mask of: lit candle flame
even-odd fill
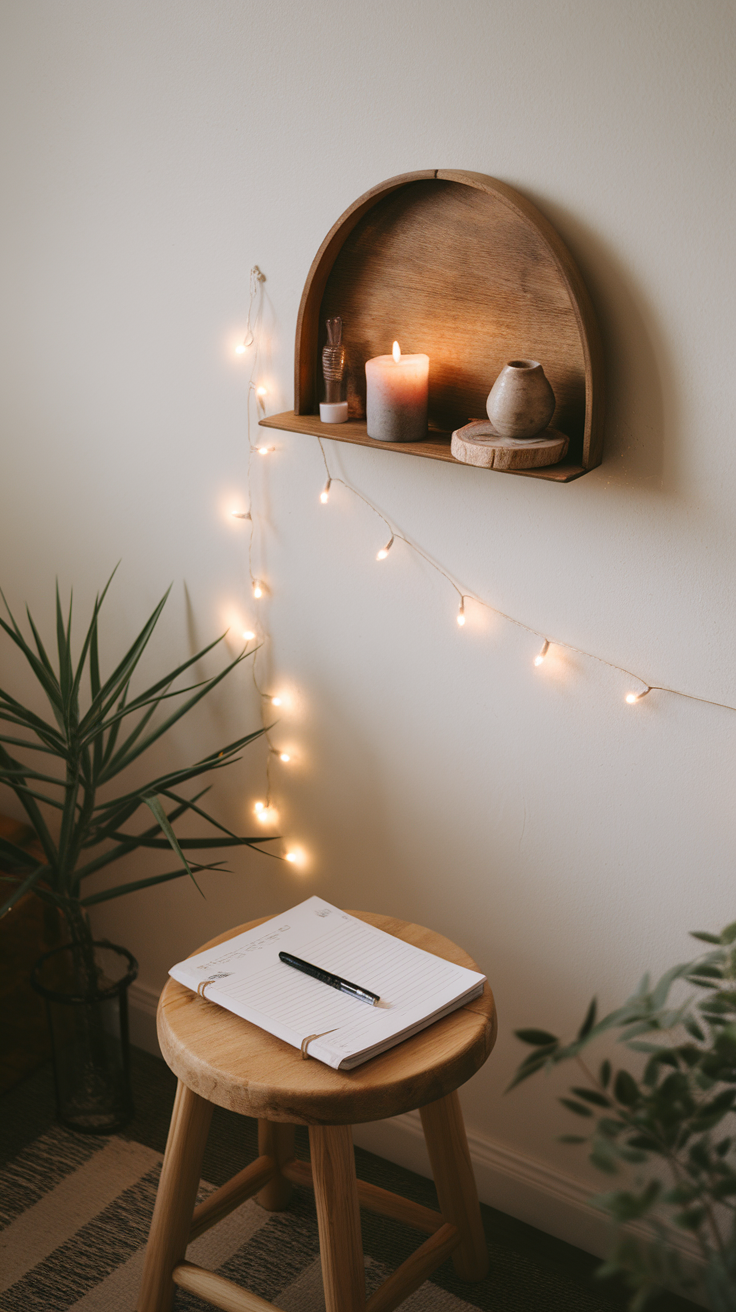
[[[394,341],[392,351],[394,362],[399,363],[401,356],[401,352],[400,347],[398,341]]]

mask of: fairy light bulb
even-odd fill
[[[290,762],[291,758],[290,754],[286,752],[281,752],[283,753],[279,753],[279,759],[284,763]]]
[[[457,615],[457,624],[461,627],[465,625],[466,619],[464,608],[464,597],[461,597],[460,603]]]
[[[392,349],[392,354],[394,362],[397,363],[401,360],[401,352],[400,347],[398,341],[394,341]]]
[[[266,446],[262,446],[257,448],[258,452],[261,456],[264,456],[270,452],[271,448]]]
[[[259,817],[265,809],[265,803],[262,801],[256,801],[254,805],[254,811]]]
[[[253,585],[253,594],[256,599],[260,599],[263,595],[263,586],[259,580],[254,580]]]
[[[376,556],[376,560],[380,561],[386,558],[394,542],[394,537],[393,534],[385,546],[379,550]]]
[[[277,695],[270,698],[272,705],[277,706],[282,705],[282,698]]]
[[[535,657],[534,662],[535,666],[540,666],[543,662],[549,650],[550,644],[548,640],[545,640],[541,649],[537,656]]]
[[[230,512],[232,517],[240,520],[247,521],[251,521],[251,513],[248,511],[243,511],[233,510]]]
[[[235,354],[241,355],[245,353],[246,347],[244,343],[240,343],[235,349]]]
[[[303,865],[305,862],[305,855],[301,848],[293,848],[285,853],[285,860],[294,865]]]
[[[247,641],[251,641],[255,639],[256,635],[254,631],[250,630],[245,630],[242,634],[243,639]]]
[[[267,395],[267,389],[263,386],[259,386],[256,390],[256,395],[261,399]]]
[[[640,692],[631,692],[626,695],[625,699],[626,703],[632,705],[636,703],[646,696],[652,690],[648,686],[646,689]]]
[[[320,495],[320,502],[325,505],[329,499],[329,495],[331,484],[331,478],[328,478],[326,483]]]

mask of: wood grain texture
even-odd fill
[[[426,170],[418,173],[398,175],[374,187],[353,202],[332,227],[322,243],[309,270],[301,300],[297,319],[296,336],[298,345],[295,355],[295,407],[297,412],[317,413],[320,398],[317,386],[317,359],[325,342],[320,337],[320,307],[327,279],[346,240],[354,228],[378,200],[418,178],[430,179],[435,176],[435,170]]]
[[[460,1105],[457,1093],[453,1093],[421,1109],[420,1113],[441,1211],[444,1219],[458,1228],[460,1241],[453,1254],[453,1263],[459,1277],[468,1280],[481,1280],[487,1273],[489,1264],[477,1193]]]
[[[314,1192],[320,1241],[320,1252],[326,1312],[365,1312],[365,1277],[352,1134],[349,1125],[311,1126],[309,1133]]]
[[[272,1157],[261,1155],[205,1199],[194,1211],[188,1242],[190,1243],[224,1218],[264,1187],[278,1172],[277,1164]]]
[[[179,1079],[205,1099],[243,1114],[274,1121],[313,1125],[350,1125],[394,1116],[432,1102],[462,1085],[480,1068],[492,1050],[496,1035],[496,1016],[492,992],[486,984],[483,995],[404,1042],[349,1072],[337,1071],[315,1060],[303,1061],[298,1050],[170,979],[162,992],[158,1010],[158,1034],[164,1059]],[[424,927],[377,914],[352,911],[355,916],[417,946],[473,970],[479,969],[467,953],[447,938]],[[195,951],[204,951],[270,918],[262,917],[219,936]]]
[[[275,1305],[241,1288],[226,1278],[216,1273],[187,1262],[182,1262],[174,1269],[173,1280],[175,1284],[226,1312],[278,1312]]]
[[[365,420],[352,420],[340,425],[322,423],[317,415],[298,415],[289,411],[260,419],[260,426],[356,444],[407,455],[443,460],[451,464],[462,465],[451,453],[451,432],[430,430],[427,441],[407,444],[382,442],[368,437]],[[553,466],[535,469],[498,470],[493,472],[507,473],[562,483],[571,482],[588,472],[582,464],[568,458]]]
[[[188,1242],[204,1150],[213,1110],[212,1104],[201,1098],[180,1081],[177,1088],[162,1171],[150,1230],[138,1303],[138,1312],[169,1312],[173,1298],[172,1270],[183,1260]]]
[[[584,362],[586,403],[583,439],[583,463],[587,470],[601,463],[602,456],[605,397],[605,375],[602,343],[596,314],[584,279],[569,249],[548,219],[530,200],[503,182],[473,171],[453,170],[437,170],[437,177],[477,188],[503,202],[536,230],[547,246],[557,266],[558,272],[567,289],[578,326]],[[564,424],[556,424],[567,436],[572,436]],[[559,404],[555,414],[559,416]]]
[[[444,1225],[391,1274],[374,1293],[366,1304],[365,1312],[391,1312],[422,1284],[433,1271],[455,1250],[459,1238],[457,1229],[448,1223]]]
[[[274,1160],[277,1169],[263,1189],[258,1193],[257,1200],[260,1206],[269,1211],[281,1211],[287,1206],[293,1192],[292,1186],[289,1180],[282,1172],[283,1165],[294,1157],[295,1145],[295,1126],[291,1124],[260,1120],[258,1126],[258,1135],[259,1151]]]
[[[306,280],[297,324],[295,414],[316,415],[321,392],[319,368],[327,318],[340,313],[345,325],[349,414],[357,420],[365,415],[365,360],[387,352],[396,337],[405,353],[423,351],[430,355],[430,423],[449,432],[462,426],[474,414],[483,413],[488,392],[506,361],[521,356],[541,361],[558,400],[553,425],[571,438],[572,461],[586,470],[601,462],[602,355],[595,315],[581,276],[569,251],[547,219],[524,197],[498,180],[468,171],[432,170],[388,180],[355,202],[336,223],[320,249]]]
[[[439,1213],[384,1189],[358,1179],[357,1184],[358,1201],[361,1208],[403,1223],[430,1234],[434,1233],[443,1225],[443,1218]],[[313,1188],[313,1177],[310,1163],[295,1158],[284,1166],[283,1172],[289,1180],[304,1187]]]
[[[499,436],[488,421],[473,421],[452,434],[451,449],[453,456],[461,462],[479,467],[496,469],[506,472],[546,467],[557,464],[567,453],[569,441],[566,436],[550,428],[546,429],[536,437],[523,442]]]

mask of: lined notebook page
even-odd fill
[[[290,911],[211,950],[179,964],[170,971],[173,977],[194,990],[204,979],[214,979],[206,988],[207,997],[297,1047],[308,1034],[323,1036],[310,1044],[310,1054],[336,1067],[367,1048],[373,1048],[434,1015],[482,984],[485,977],[418,949],[313,897]],[[380,994],[381,1002],[373,1008],[282,963],[277,956],[282,949]]]

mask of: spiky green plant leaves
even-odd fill
[[[206,786],[189,799],[179,790],[191,780],[201,779],[240,760],[242,750],[265,731],[259,729],[184,767],[177,767],[116,793],[110,785],[231,673],[246,656],[242,652],[215,675],[184,686],[173,686],[222,642],[223,635],[135,695],[131,684],[168,599],[168,590],[111,673],[103,679],[99,657],[99,616],[113,576],[96,600],[76,659],[72,641],[72,603],[64,614],[57,586],[55,620],[56,650],[52,659],[28,610],[27,619],[31,637],[28,641],[3,597],[7,619],[0,617],[0,629],[22,655],[47,703],[49,715],[41,716],[0,687],[0,783],[14,793],[34,830],[43,855],[42,859],[0,838],[0,861],[13,874],[0,876],[11,889],[0,911],[5,912],[30,889],[62,910],[75,934],[86,931],[85,907],[186,875],[195,882],[198,872],[222,870],[222,861],[202,863],[188,854],[243,846],[256,847],[273,840],[257,836],[240,836],[227,829],[198,804],[207,791]],[[177,868],[89,892],[85,880],[138,849],[163,849],[175,853]],[[184,815],[197,816],[213,831],[194,837],[178,837],[173,826]],[[139,827],[143,815],[155,823]]]

